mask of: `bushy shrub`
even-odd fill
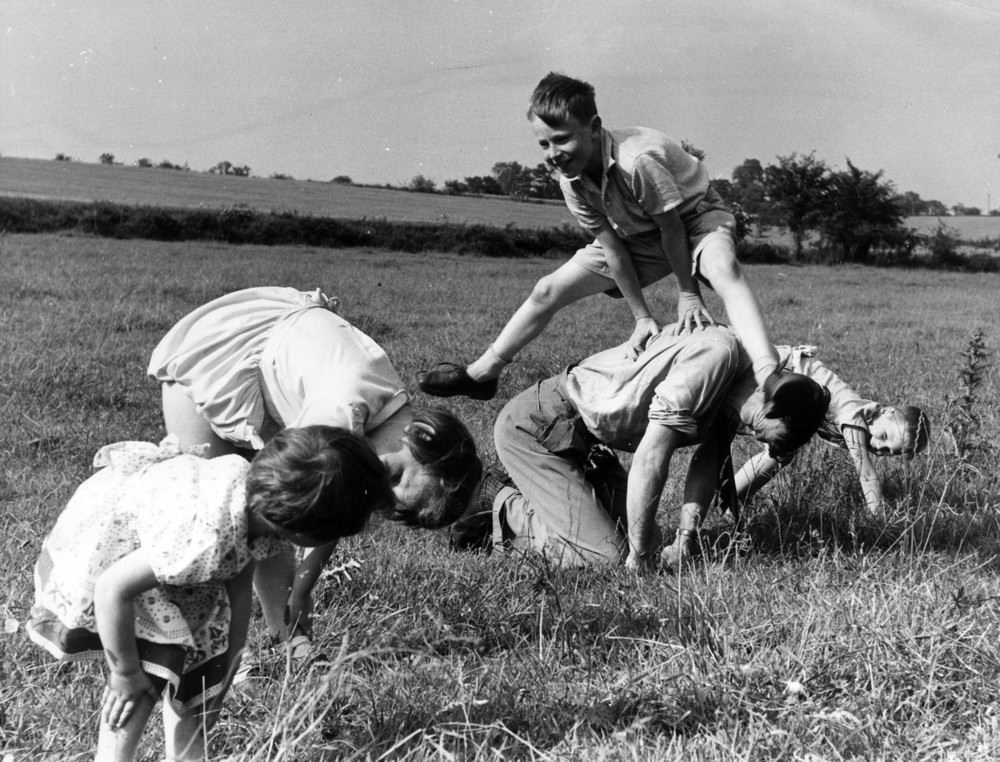
[[[787,264],[791,259],[790,253],[786,248],[772,243],[744,240],[737,243],[737,257],[739,261],[747,263],[764,264]]]

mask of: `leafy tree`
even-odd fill
[[[61,152],[60,152],[55,155],[55,161],[71,162],[74,161],[73,157]]]
[[[497,181],[503,193],[514,198],[523,199],[529,195],[532,176],[530,170],[516,161],[500,162],[494,164],[491,170],[492,175]]]
[[[115,158],[113,154],[105,152],[101,154],[99,158],[99,162],[103,165],[115,165]]]
[[[499,183],[494,176],[469,176],[463,179],[469,193],[488,195],[503,195],[503,191]]]
[[[436,186],[434,181],[421,174],[418,174],[412,178],[407,187],[410,190],[423,193],[431,193],[435,192]]]
[[[821,228],[827,240],[839,249],[843,260],[850,262],[864,262],[870,259],[873,247],[880,244],[894,246],[901,244],[904,212],[897,202],[897,195],[891,183],[882,181],[883,171],[874,173],[862,170],[847,160],[847,170],[830,174],[828,178],[828,189]]]
[[[978,207],[964,205],[959,203],[952,207],[952,211],[955,216],[981,216],[981,209]]]
[[[711,181],[711,186],[727,204],[735,202],[735,195],[736,191],[733,182],[724,178],[713,178]]]
[[[906,216],[917,216],[925,214],[927,204],[923,200],[918,194],[912,191],[907,191],[898,197],[898,202]]]
[[[562,199],[562,194],[559,183],[550,168],[544,162],[538,164],[535,168],[529,171],[530,179],[530,191],[529,195],[534,198],[547,199]]]
[[[141,157],[136,162],[136,166],[142,168],[150,168],[154,165],[151,160],[145,157]]]
[[[338,184],[343,184],[348,185],[353,184],[351,177],[347,175],[339,175],[332,178],[331,182]]]
[[[749,187],[755,184],[762,185],[765,178],[765,173],[763,167],[758,159],[751,159],[749,158],[744,160],[742,164],[732,170],[732,177],[734,185],[741,190]]]
[[[932,216],[948,216],[948,209],[942,202],[935,200],[926,201],[926,209],[925,214]]]
[[[765,184],[765,171],[759,160],[748,158],[732,171],[732,193],[730,198],[726,199],[730,204],[739,205],[745,213],[757,219],[759,224],[763,224],[775,217],[768,199]],[[717,181],[713,181],[713,185],[718,188]]]
[[[824,162],[815,158],[814,153],[802,156],[794,153],[788,156],[778,156],[778,165],[769,165],[764,172],[766,194],[772,202],[775,213],[789,230],[794,242],[794,258],[801,258],[803,243],[806,232],[815,227],[823,211],[829,180],[829,172]]]
[[[468,189],[467,185],[461,181],[457,180],[446,180],[443,185],[443,188],[446,193],[450,195],[462,195],[466,193]]]
[[[245,165],[236,165],[228,161],[223,160],[208,170],[210,174],[216,174],[249,177],[252,173],[251,167]]]

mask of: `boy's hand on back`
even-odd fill
[[[708,326],[715,326],[716,322],[705,306],[697,293],[682,290],[678,292],[677,309],[678,321],[672,330],[672,335],[678,335],[686,331],[694,332],[695,328],[700,330]]]
[[[647,342],[659,333],[660,328],[656,320],[651,317],[643,317],[636,320],[634,329],[628,341],[626,352],[628,359],[635,361],[646,346]]]

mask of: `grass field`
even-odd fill
[[[819,344],[822,358],[865,396],[923,405],[935,425],[930,449],[914,460],[880,462],[891,507],[887,521],[850,520],[862,500],[845,453],[812,444],[749,508],[750,522],[731,553],[711,553],[683,574],[633,578],[621,571],[557,572],[538,559],[452,554],[444,536],[379,523],[342,545],[332,564],[358,563],[330,573],[318,592],[317,644],[334,660],[333,668],[293,669],[261,649],[269,675],[232,694],[212,742],[212,759],[283,760],[663,760],[995,759],[1000,753],[1000,486],[996,473],[1000,396],[995,364],[1000,276],[819,266],[748,266],[776,341]],[[361,249],[274,248],[0,235],[0,403],[3,407],[0,531],[0,760],[84,760],[92,753],[103,675],[98,665],[59,665],[28,642],[21,627],[31,603],[31,570],[39,544],[101,445],[124,439],[158,439],[162,434],[158,390],[143,374],[150,349],[179,316],[212,297],[253,284],[287,284],[341,295],[344,314],[384,345],[405,379],[434,361],[475,356],[553,261],[401,254]],[[492,420],[512,394],[579,357],[623,340],[631,324],[622,303],[601,297],[572,306],[518,359],[492,403],[455,402],[490,461]],[[684,462],[674,467],[658,520],[667,533],[675,524]],[[659,315],[672,314],[672,281],[649,290]],[[970,381],[980,330],[990,363]],[[162,758],[159,732],[152,724],[143,760]],[[253,624],[252,644],[263,650],[262,626]],[[740,441],[737,460],[754,450]]]
[[[500,197],[490,198],[464,197],[327,183],[214,175],[205,173],[39,160],[0,158],[0,195],[78,201],[105,201],[146,206],[191,207],[218,209],[243,205],[262,212],[295,212],[302,215],[354,219],[365,218],[407,222],[508,225],[530,229],[575,224],[562,202],[524,203]]]
[[[525,203],[503,198],[481,198],[430,194],[320,182],[233,177],[183,171],[0,157],[0,195],[78,201],[102,201],[149,206],[223,208],[241,204],[260,211],[294,211],[298,214],[353,219],[364,217],[409,222],[443,222],[541,228],[576,224],[562,202]],[[1000,240],[1000,217],[910,217],[905,224],[922,234],[934,234],[940,220],[965,240]],[[790,246],[790,239],[770,230],[765,238]]]

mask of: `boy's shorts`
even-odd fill
[[[722,242],[735,252],[735,241],[733,235],[735,220],[713,189],[709,189],[708,193],[688,209],[680,212],[688,237],[691,253],[691,275],[710,288],[712,284],[701,274],[700,261],[702,252],[713,242]],[[631,257],[641,289],[665,277],[673,272],[662,246],[660,230],[656,229],[624,239]],[[602,246],[596,240],[577,251],[570,260],[589,271],[612,279]],[[621,292],[616,286],[603,292],[614,298],[622,298]]]

